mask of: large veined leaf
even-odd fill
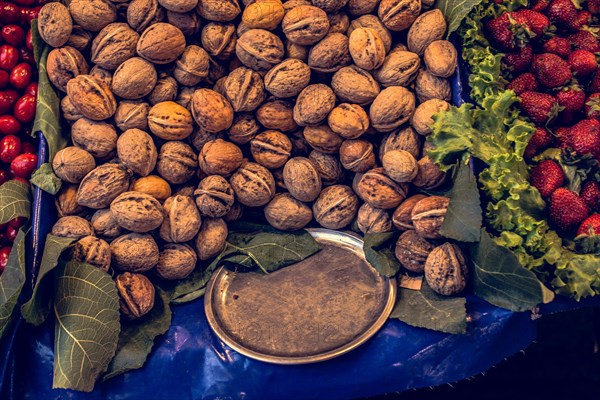
[[[15,180],[11,180],[0,185],[0,224],[6,223],[15,218],[22,217],[29,219],[31,211],[31,192],[29,186],[26,184]]]
[[[60,191],[62,185],[62,181],[54,172],[51,163],[44,163],[33,173],[30,180],[31,184],[32,184],[49,193],[54,195]]]
[[[26,231],[20,230],[15,240],[4,271],[0,277],[0,338],[4,334],[11,322],[14,310],[25,281],[25,243]]]
[[[392,277],[396,275],[400,268],[400,264],[395,257],[390,247],[395,243],[396,235],[393,233],[367,233],[364,238],[363,248],[367,261],[381,274],[388,277]]]
[[[116,351],[120,329],[119,299],[115,284],[110,275],[92,265],[70,261],[57,271],[54,306],[55,324],[54,369],[53,388],[63,388],[89,392],[93,390],[96,381],[101,374],[105,372]]]
[[[438,0],[435,5],[435,7],[441,10],[448,24],[448,36],[458,28],[462,21],[475,6],[482,2],[482,0]]]

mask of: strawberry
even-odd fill
[[[590,32],[586,30],[581,30],[574,34],[573,34],[568,37],[574,49],[578,49],[585,50],[595,53],[600,52],[600,45],[595,35]]]
[[[585,182],[580,192],[580,196],[584,201],[589,208],[594,211],[600,211],[600,183],[593,180],[588,180],[590,181]]]
[[[595,15],[600,14],[600,0],[588,0],[587,3],[587,8],[590,13]]]
[[[514,73],[519,73],[525,71],[530,67],[533,57],[533,52],[531,46],[527,45],[526,46],[519,48],[514,52],[508,53],[503,57],[503,63],[507,69]]]
[[[552,0],[545,12],[553,23],[560,27],[574,31],[580,30],[581,26],[577,17],[577,9],[571,0]]]
[[[531,185],[538,189],[543,198],[548,197],[557,189],[563,186],[565,177],[561,166],[553,160],[543,160],[533,168],[530,174],[530,181]]]
[[[491,20],[487,23],[485,28],[493,41],[503,50],[509,51],[514,50],[517,46],[521,47],[527,43],[534,34],[527,26],[527,21],[522,15],[513,13],[505,13]]]
[[[577,236],[583,235],[588,236],[600,235],[600,214],[592,214],[583,221],[579,227],[577,231]]]
[[[523,9],[512,13],[513,18],[517,19],[521,17],[525,19],[527,27],[534,33],[536,37],[542,37],[546,31],[550,28],[550,21],[547,16],[539,12],[532,10],[527,9]]]
[[[520,96],[521,102],[521,107],[524,111],[534,123],[545,124],[555,117],[560,110],[560,107],[553,96],[548,94],[530,91],[522,93]]]
[[[554,131],[554,135],[560,145],[560,148],[566,148],[570,146],[570,129],[566,127],[559,127]]]
[[[571,43],[568,39],[558,36],[554,36],[548,40],[544,43],[542,48],[544,53],[550,53],[555,54],[563,58],[567,58],[571,51]]]
[[[583,156],[587,154],[591,154],[597,158],[600,156],[600,122],[595,119],[586,119],[580,121],[571,128],[568,135],[567,142],[579,156]]]
[[[548,130],[544,128],[538,127],[532,135],[524,152],[524,156],[527,158],[531,158],[535,156],[538,152],[547,148],[551,146],[554,138]]]
[[[532,73],[524,73],[513,79],[507,86],[507,89],[514,91],[517,96],[527,91],[537,91],[539,86],[535,77]]]
[[[574,230],[587,216],[589,211],[588,208],[582,199],[575,193],[565,188],[558,188],[552,194],[550,198],[549,213],[549,218],[551,222],[559,231],[566,232]]]
[[[587,10],[580,10],[579,12],[578,10],[577,18],[581,26],[589,25],[593,21],[593,17],[592,13]]]
[[[586,99],[585,93],[578,85],[574,85],[563,88],[557,92],[556,97],[558,103],[563,109],[560,113],[560,121],[563,123],[571,123],[583,109]]]
[[[571,70],[569,64],[558,56],[550,53],[545,53],[534,57],[532,65],[532,70],[539,82],[543,85],[549,88],[553,88],[565,85],[570,80],[572,76]]]
[[[588,92],[594,93],[596,92],[600,92],[600,69],[597,69],[593,76],[593,77],[588,87]]]
[[[545,11],[550,3],[550,0],[537,0],[533,6],[532,5],[532,10],[536,11],[541,12]]]
[[[598,66],[595,55],[587,50],[581,50],[579,49],[572,52],[568,57],[568,62],[574,75],[578,77],[584,77],[590,75],[595,72]]]
[[[591,118],[600,119],[600,92],[590,94],[585,102],[585,106],[584,113],[587,118]]]

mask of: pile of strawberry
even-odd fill
[[[532,3],[531,8],[505,13],[486,23],[486,33],[492,44],[505,53],[502,62],[509,80],[507,88],[512,90],[520,97],[522,110],[537,127],[525,151],[525,157],[530,160],[550,147],[562,148],[563,152],[585,160],[597,168],[600,157],[600,70],[597,58],[600,54],[598,19],[600,15],[600,0],[589,0],[576,6],[572,0],[539,0]],[[578,193],[567,188],[568,182],[560,162],[549,159],[532,165],[530,181],[547,201],[549,220],[555,229],[565,235],[600,235],[600,185],[596,174],[588,174]]]

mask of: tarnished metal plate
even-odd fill
[[[301,364],[326,360],[348,352],[363,343],[376,333],[386,321],[395,303],[396,291],[395,281],[380,275],[366,262],[362,248],[362,240],[348,234],[322,229],[311,229],[311,234],[324,247],[321,251],[301,262],[266,275],[260,272],[239,272],[226,267],[220,268],[211,278],[205,296],[205,310],[210,326],[219,338],[232,348],[246,356],[268,362],[283,364]]]

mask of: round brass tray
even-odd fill
[[[260,272],[239,272],[223,266],[215,272],[207,286],[204,307],[209,324],[217,336],[226,344],[240,353],[254,359],[277,364],[303,364],[327,360],[351,351],[365,342],[379,330],[388,318],[395,303],[396,293],[396,281],[380,275],[365,259],[362,247],[362,240],[349,234],[323,229],[309,229],[310,233],[323,246],[322,250],[303,261],[266,275]]]

